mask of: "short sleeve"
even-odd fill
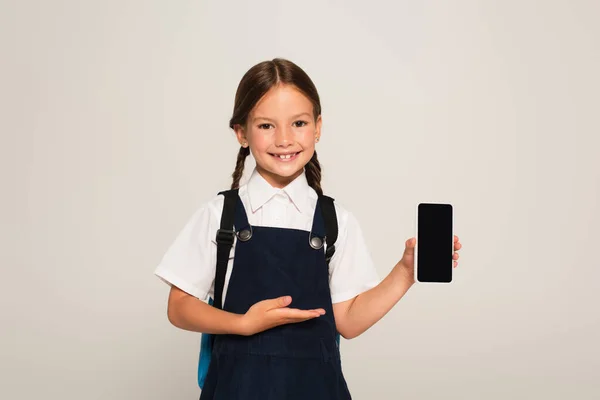
[[[155,271],[155,275],[168,284],[173,285],[185,292],[202,300],[207,299],[214,283],[216,256],[216,249],[213,238],[217,223],[214,204],[207,203],[196,211],[178,234],[165,253]]]
[[[361,227],[354,215],[346,211],[336,203],[336,211],[338,215],[339,234],[335,245],[336,250],[330,262],[330,289],[333,304],[348,300],[378,285],[380,280],[366,244]]]

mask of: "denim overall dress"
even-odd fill
[[[234,225],[238,236],[233,266],[223,308],[227,312],[243,314],[254,304],[260,301],[287,295],[292,297],[291,308],[306,309],[324,308],[325,315],[306,321],[282,325],[251,336],[227,335],[215,335],[210,362],[201,394],[200,400],[347,400],[351,398],[341,367],[340,355],[329,287],[329,272],[322,245],[325,235],[325,228],[319,202],[316,208],[311,232],[302,230],[255,226],[250,226],[242,201],[237,197]]]

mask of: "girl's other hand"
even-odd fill
[[[303,310],[290,308],[286,307],[292,302],[291,296],[284,296],[279,298],[264,300],[255,304],[242,316],[240,324],[240,332],[242,335],[249,336],[283,324],[296,323],[319,317],[325,314],[325,309]]]
[[[414,275],[414,253],[416,245],[416,238],[409,238],[405,243],[405,250],[402,258],[397,265],[406,275],[411,282],[415,282]],[[454,235],[454,246],[452,258],[453,262],[453,266],[455,269],[458,265],[459,254],[458,252],[462,247],[462,245],[458,237],[459,236]]]

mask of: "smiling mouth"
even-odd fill
[[[279,155],[275,154],[269,154],[272,156],[276,159],[280,161],[290,161],[296,158],[300,153],[301,152],[297,152],[295,153],[283,154]]]

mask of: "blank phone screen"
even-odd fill
[[[452,279],[453,259],[452,261],[453,249],[453,239],[452,214],[453,210],[451,204],[430,204],[424,203],[418,205],[417,254],[417,278],[419,282],[451,283]]]

